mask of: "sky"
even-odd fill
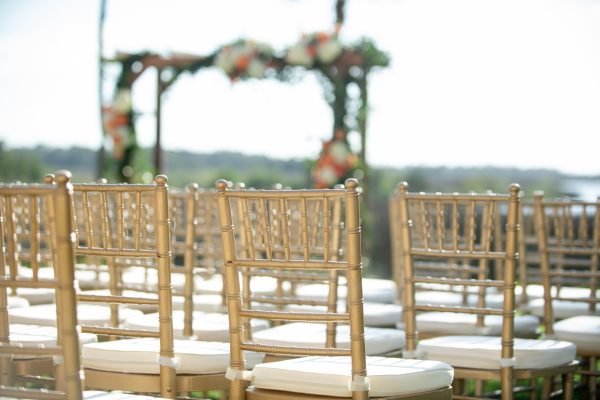
[[[373,71],[369,79],[369,117],[367,135],[367,160],[373,166],[485,166],[555,169],[570,174],[600,175],[600,0],[347,0],[346,17],[340,40],[349,44],[366,35],[391,56],[389,68]],[[11,148],[41,144],[61,147],[80,146],[98,148],[101,142],[98,85],[98,40],[99,0],[0,0],[0,141]],[[163,148],[208,152],[226,150],[284,158],[317,157],[321,141],[330,137],[333,115],[313,74],[294,84],[269,80],[251,80],[232,84],[222,72],[213,68],[182,76],[164,95],[162,120]],[[119,51],[183,52],[204,55],[241,37],[269,43],[278,50],[291,46],[304,33],[333,30],[334,0],[107,0],[104,55],[111,58]],[[140,145],[154,145],[155,71],[147,71],[134,86],[134,107],[142,114],[137,123]],[[107,80],[104,91],[111,87]]]

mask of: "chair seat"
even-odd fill
[[[83,398],[86,400],[159,400],[164,398],[155,397],[151,396],[139,395],[129,393],[117,392],[88,391],[83,391]]]
[[[429,290],[415,292],[415,303],[420,304],[445,305],[448,306],[463,305],[465,302],[464,296],[462,292],[456,292]],[[485,297],[486,306],[496,308],[502,308],[504,298],[502,293],[487,293]],[[477,306],[478,298],[478,294],[468,294],[466,300],[466,305],[473,306]],[[519,302],[519,296],[516,296],[516,302]]]
[[[12,344],[33,345],[38,345],[43,347],[56,345],[57,331],[56,327],[21,324],[14,324],[10,323],[10,340]],[[89,333],[79,333],[79,339],[80,345],[97,342],[97,336]],[[13,357],[16,359],[26,359],[39,358],[39,356],[33,355],[19,355]]]
[[[397,302],[399,298],[396,283],[392,280],[386,279],[362,278],[363,294],[364,302],[385,303],[393,303]],[[296,290],[296,295],[301,298],[313,299],[318,300],[326,299],[328,292],[328,288],[327,284],[308,284],[300,285]],[[347,286],[341,284],[338,289],[338,298],[345,299],[347,295]]]
[[[565,340],[576,344],[578,351],[593,352],[600,355],[600,316],[579,316],[565,319],[554,324],[554,333],[553,338],[559,340]]]
[[[399,304],[365,302],[363,306],[364,322],[365,326],[382,327],[394,327],[398,322],[402,320],[402,314],[403,307]],[[325,312],[327,307],[321,306],[290,305],[285,308],[286,311],[295,312],[304,312],[308,311],[317,312]],[[343,302],[338,302],[338,310],[344,310],[347,305]],[[263,308],[262,304],[260,308]]]
[[[563,319],[582,315],[589,314],[589,304],[584,302],[580,302],[561,300],[553,300],[552,305],[554,318],[559,319]],[[543,318],[544,312],[544,301],[543,297],[538,299],[534,299],[528,302],[525,308],[528,312],[541,318]],[[600,309],[596,309],[595,315],[600,315]]]
[[[9,308],[13,308],[26,307],[30,306],[30,304],[28,300],[24,298],[17,296],[7,296],[7,304]]]
[[[502,331],[502,316],[485,316],[484,321],[484,326],[480,327],[476,326],[477,316],[472,314],[460,313],[430,312],[426,312],[417,314],[416,319],[419,332],[424,333],[443,333],[447,335],[463,334],[468,335],[500,335]],[[530,315],[524,315],[522,316],[515,316],[514,323],[514,331],[516,336],[531,336],[535,334],[540,323],[540,318]],[[396,325],[400,329],[404,329],[404,323],[402,322]]]
[[[192,328],[195,336],[198,340],[220,342],[229,342],[229,323],[227,314],[212,313],[194,312],[192,318]],[[155,331],[159,331],[159,320],[158,313],[139,315],[126,320],[123,325],[128,328],[135,329],[139,329]],[[184,338],[183,334],[184,322],[184,311],[173,311],[173,330],[175,337]],[[253,319],[251,323],[254,332],[269,328],[269,321]]]
[[[203,279],[197,276],[194,282],[194,292],[200,294],[221,294],[223,290],[223,280],[221,275],[215,275],[208,279]],[[254,295],[259,295],[274,294],[277,288],[277,279],[270,277],[253,277],[251,281],[251,290]]]
[[[82,364],[84,368],[123,373],[158,374],[160,369],[159,358],[160,340],[153,338],[135,338],[87,344],[83,346],[82,355]],[[225,372],[229,366],[229,344],[220,342],[212,342],[181,340],[174,340],[174,348],[176,361],[179,365],[177,370],[179,374],[209,374]],[[262,361],[263,354],[251,352],[245,352],[247,363],[250,367]]]
[[[326,324],[320,323],[312,323],[299,322],[285,324],[257,332],[252,337],[262,344],[301,347],[322,347],[325,345],[326,331]],[[405,343],[405,332],[397,329],[392,329],[369,327],[365,327],[364,331],[365,335],[365,346],[367,355],[379,355],[402,349]],[[337,325],[336,343],[337,347],[344,348],[350,348],[350,340],[349,325]]]
[[[223,297],[219,294],[195,294],[192,299],[193,307],[194,311],[199,311],[213,313],[227,313],[227,306],[223,304]],[[183,310],[184,304],[184,300],[183,296],[173,296],[172,301],[173,310]]]
[[[16,294],[17,297],[27,300],[30,305],[38,305],[47,304],[55,302],[55,293],[53,289],[41,288],[18,288]]]
[[[33,306],[21,308],[9,309],[9,320],[11,324],[15,323],[48,326],[55,326],[56,322],[56,304],[42,304]],[[104,326],[110,322],[110,307],[108,306],[81,303],[77,307],[78,322],[82,325],[93,325]],[[144,314],[140,311],[122,307],[119,312],[120,321],[123,321]]]
[[[352,397],[350,389],[351,377],[351,362],[350,357],[302,357],[282,361],[260,364],[253,368],[253,383],[256,388],[321,395],[325,396]],[[375,397],[419,393],[449,386],[453,379],[453,368],[444,362],[378,357],[367,357],[367,373],[370,385],[369,397]]]
[[[445,336],[422,340],[418,344],[418,351],[423,354],[422,359],[445,361],[454,367],[474,368],[496,370],[500,369],[501,353],[501,338],[485,336]],[[574,344],[566,341],[524,339],[516,338],[514,342],[514,357],[516,362],[515,369],[533,369],[554,367],[566,364],[575,359],[576,348]]]

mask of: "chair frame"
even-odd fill
[[[1,328],[0,363],[2,371],[0,375],[0,394],[8,396],[23,397],[35,399],[82,399],[82,387],[77,323],[73,246],[71,232],[71,203],[72,187],[70,183],[70,173],[63,171],[57,175],[57,185],[0,185],[0,196],[7,198],[10,202],[12,196],[29,196],[32,202],[32,213],[36,205],[36,198],[43,198],[47,200],[48,209],[52,214],[49,220],[51,241],[55,264],[61,268],[56,268],[55,278],[51,279],[38,278],[35,273],[32,278],[17,277],[12,270],[7,275],[3,257],[0,266],[0,322]],[[43,348],[11,345],[7,329],[9,329],[6,299],[7,291],[10,287],[53,288],[56,292],[57,310],[57,346],[50,346]],[[11,359],[5,356],[9,354],[22,354],[52,357],[56,362],[56,386],[54,390],[36,391],[32,389],[19,388],[12,386],[15,378]],[[11,224],[12,215],[9,210],[7,215],[0,219],[2,224]],[[40,233],[35,225],[32,229],[32,234]],[[14,238],[1,238],[10,242],[14,243]],[[4,234],[2,228],[0,235]]]
[[[518,243],[519,186],[515,184],[510,185],[510,195],[488,194],[475,194],[409,193],[407,182],[401,182],[398,187],[399,203],[398,215],[400,219],[401,236],[404,272],[404,310],[406,337],[406,356],[416,356],[418,336],[416,322],[416,311],[458,312],[474,314],[481,318],[486,315],[498,315],[503,317],[501,359],[509,361],[513,359],[515,297],[514,293]],[[439,204],[446,202],[454,204],[465,202],[482,202],[488,211],[484,207],[480,246],[476,245],[473,231],[467,248],[459,248],[457,242],[459,221],[457,215],[452,215],[454,220],[449,235],[440,229],[432,234],[441,242],[446,235],[454,238],[451,247],[434,248],[427,243],[420,243],[419,248],[413,245],[411,237],[412,222],[409,213],[409,204],[411,200],[419,203],[427,201]],[[452,283],[483,288],[488,287],[498,287],[503,291],[504,301],[502,309],[492,309],[481,306],[481,299],[478,307],[415,305],[415,283]],[[455,367],[455,379],[497,380],[501,382],[502,400],[513,399],[513,380],[563,375],[565,399],[573,399],[573,372],[579,367],[577,362],[554,368],[528,370],[512,368],[512,362],[506,362],[496,370],[481,370],[459,367]],[[496,260],[502,262],[503,280],[485,279],[482,275],[475,279],[454,278],[450,279],[414,276],[414,256],[431,258],[452,259],[469,259],[478,261],[481,269],[487,268],[488,263]],[[496,246],[492,250],[491,241],[493,229],[492,222],[496,214],[491,207],[500,202],[508,204],[504,250]],[[455,393],[454,398],[471,398]],[[456,389],[460,391],[462,384],[457,382]],[[444,218],[438,214],[435,218]]]
[[[232,400],[252,399],[331,398],[251,388],[247,388],[244,380],[245,366],[243,351],[255,351],[275,354],[292,355],[350,356],[352,381],[359,382],[367,376],[364,337],[363,301],[361,279],[361,257],[358,180],[348,178],[345,189],[269,190],[229,190],[226,180],[218,180],[216,184],[225,264],[230,330],[231,362],[228,373],[232,377],[230,395]],[[252,310],[244,308],[238,272],[240,268],[256,269],[269,268],[346,271],[348,284],[348,313],[327,312],[323,313],[266,311]],[[250,198],[258,201],[263,225],[266,225],[265,201],[269,199],[279,200],[282,205],[282,215],[285,215],[286,199],[300,200],[302,204],[302,228],[305,251],[301,257],[293,257],[290,250],[289,231],[283,229],[284,258],[277,258],[271,247],[270,232],[261,232],[267,235],[264,241],[266,247],[263,254],[255,254],[248,222],[242,228],[248,235],[245,244],[249,244],[249,253],[235,246],[243,245],[240,238],[235,237],[231,202],[239,199],[243,204]],[[326,322],[331,324],[344,321],[350,324],[351,340],[350,349],[336,348],[334,342],[331,347],[316,348],[264,345],[248,342],[244,332],[243,318],[266,318],[272,320]],[[308,199],[321,199],[325,204],[324,209],[329,208],[330,202],[341,201],[345,202],[345,260],[333,259],[331,249],[331,229],[324,229],[324,249],[321,260],[311,259],[308,222],[309,218],[306,213],[306,203]],[[352,400],[367,400],[370,393],[363,387],[352,392]],[[433,398],[440,399],[450,398],[450,387],[439,391]],[[329,227],[331,216],[326,212],[323,225]],[[408,396],[405,398],[418,398],[418,396]],[[287,225],[285,216],[282,221]],[[250,217],[245,213],[244,218]]]
[[[595,202],[580,201],[569,199],[544,199],[543,191],[536,191],[534,195],[534,207],[535,227],[540,253],[540,261],[544,291],[544,321],[545,335],[550,337],[555,333],[554,328],[555,317],[552,304],[554,300],[559,300],[588,303],[588,312],[592,314],[596,313],[600,306],[600,298],[596,295],[600,286],[600,198]],[[600,376],[596,366],[600,353],[600,346],[597,351],[587,351],[578,349],[577,353],[583,360],[587,368],[583,368],[579,371],[585,386],[589,386],[590,393],[595,394],[596,379]],[[590,289],[590,298],[579,298],[561,297],[560,290],[562,278],[576,280],[577,284]],[[572,265],[568,264],[565,256],[585,257]],[[589,236],[589,209],[593,209],[592,236]],[[579,218],[573,213],[573,208],[581,208],[582,212]],[[590,386],[590,381],[594,382],[594,386]],[[563,267],[572,267],[564,270]]]

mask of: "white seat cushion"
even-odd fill
[[[455,292],[428,290],[421,291],[417,290],[415,294],[415,302],[418,304],[426,304],[451,306],[464,304],[464,295],[460,292]],[[502,293],[486,293],[486,307],[499,308],[503,307],[503,301],[504,297]],[[476,306],[479,298],[477,294],[468,294],[466,300],[466,305],[472,306]],[[519,302],[519,296],[517,294],[514,301]]]
[[[21,308],[9,309],[9,320],[11,324],[15,323],[48,326],[55,326],[56,322],[56,308],[55,304],[44,304]],[[77,305],[78,322],[82,325],[93,325],[102,326],[110,323],[110,307],[102,305],[82,304]],[[121,321],[144,314],[140,311],[122,307],[118,310]]]
[[[128,297],[148,299],[158,299],[158,294],[154,293],[138,291],[130,290],[123,290],[121,295]],[[158,305],[144,304],[128,304],[127,308],[139,310],[145,313],[148,312],[156,312],[158,309]],[[109,296],[111,294],[109,289],[97,289],[93,290],[85,290],[80,293],[86,295]],[[86,302],[81,301],[80,304],[85,304]]]
[[[16,296],[7,296],[7,304],[9,308],[13,308],[26,307],[30,306],[30,304],[28,300],[24,298]]]
[[[10,323],[10,341],[14,344],[22,344],[27,346],[32,345],[51,346],[56,345],[57,331],[56,327],[20,324],[14,324]],[[80,345],[97,342],[97,336],[89,333],[79,333],[79,339]],[[23,359],[37,358],[39,356],[19,355],[14,358]]]
[[[194,312],[192,316],[192,328],[196,339],[206,341],[225,342],[229,342],[229,323],[227,314],[212,313]],[[139,315],[126,320],[123,325],[128,328],[159,331],[159,320],[158,313],[149,314]],[[173,329],[175,337],[179,338],[183,338],[184,318],[184,311],[173,311]],[[269,322],[264,320],[252,319],[251,322],[254,332],[269,328]]]
[[[326,324],[320,323],[313,323],[298,322],[285,324],[257,332],[253,336],[256,342],[263,344],[274,345],[304,347],[324,347],[326,338]],[[398,350],[403,348],[405,343],[405,334],[403,330],[393,329],[369,327],[365,327],[365,343],[367,355],[378,355]],[[336,343],[337,347],[344,348],[350,348],[350,334],[348,325],[337,325]]]
[[[54,303],[55,301],[55,290],[47,288],[18,288],[16,292],[16,296],[22,298],[26,299],[30,305],[34,305]]]
[[[426,312],[417,314],[416,318],[418,331],[424,333],[442,333],[450,335],[460,334],[471,335],[500,335],[502,331],[502,316],[485,316],[483,328],[476,326],[477,316],[472,314],[460,313],[436,312]],[[540,323],[539,318],[531,315],[515,316],[514,322],[515,336],[531,335],[535,334]],[[405,329],[403,322],[396,326],[401,329]]]
[[[578,316],[573,318],[564,319],[554,324],[554,333],[553,338],[559,340],[563,340],[575,343],[577,347],[578,351],[582,351],[600,353],[600,316]]]
[[[385,303],[393,303],[398,302],[398,297],[397,284],[392,280],[386,279],[362,278],[363,294],[364,302]],[[326,299],[328,295],[328,288],[327,284],[309,284],[305,285],[300,285],[296,290],[297,297],[319,300]],[[347,295],[347,285],[340,285],[338,288],[338,298],[345,299]]]
[[[219,294],[195,294],[192,299],[193,307],[194,311],[210,312],[215,313],[227,313],[227,306],[223,302],[223,297]],[[173,310],[183,310],[184,302],[183,296],[173,296],[172,301]]]
[[[203,279],[197,276],[194,283],[194,289],[195,293],[204,294],[222,294],[223,280],[221,275],[215,275],[208,279]],[[270,277],[253,277],[251,280],[251,289],[253,294],[257,295],[274,294],[277,288],[277,279]]]
[[[351,375],[351,364],[350,357],[301,357],[287,360],[256,365],[253,370],[253,382],[256,388],[287,391],[327,396],[352,397],[350,389]],[[443,388],[449,386],[453,379],[453,368],[443,362],[379,357],[367,357],[367,373],[370,385],[369,397],[388,396],[417,393]]]
[[[421,340],[418,345],[419,353],[423,354],[423,359],[444,361],[455,367],[475,368],[496,370],[500,368],[501,350],[501,338],[486,336],[445,336],[429,339]],[[516,338],[514,342],[514,355],[516,362],[515,369],[543,368],[552,367],[566,364],[574,360],[576,348],[573,343],[563,341],[547,340],[523,339]]]
[[[160,369],[158,360],[160,345],[159,339],[151,338],[135,338],[88,344],[83,346],[82,357],[82,365],[86,368],[125,373],[135,373],[158,374]],[[182,340],[174,340],[174,346],[175,356],[178,360],[179,366],[177,370],[179,374],[208,374],[225,372],[229,365],[229,343]],[[250,367],[262,361],[264,354],[249,352],[245,352],[246,361]]]
[[[117,392],[86,391],[83,391],[83,398],[86,400],[156,400],[161,398],[151,396],[139,395],[129,393]]]
[[[384,327],[392,327],[402,320],[402,306],[398,304],[380,303],[366,302],[363,304],[364,322],[365,326]],[[327,307],[321,306],[294,305],[290,305],[285,308],[286,311],[295,312],[325,312]],[[345,302],[338,302],[338,311],[345,310],[346,306]],[[260,308],[268,309],[261,305]]]
[[[584,302],[579,302],[560,300],[554,300],[552,303],[553,315],[555,319],[562,319],[589,314],[589,304]],[[544,298],[537,298],[528,302],[525,308],[528,312],[541,318],[543,318],[544,310]],[[595,313],[600,316],[600,308],[598,308]]]

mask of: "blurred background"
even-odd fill
[[[191,182],[210,188],[218,177],[265,189],[277,183],[296,188],[333,184],[354,175],[364,183],[363,212],[367,273],[376,276],[390,276],[387,199],[399,181],[407,181],[412,190],[443,191],[505,191],[511,182],[519,183],[527,196],[540,189],[552,196],[570,195],[594,201],[600,193],[600,0],[259,0],[86,0],[1,0],[0,5],[0,181],[41,181],[45,174],[60,169],[71,169],[75,181],[89,181],[102,176],[115,181],[149,181],[156,172],[168,174],[170,186],[181,187]],[[263,63],[238,63],[248,49],[257,51],[244,59]]]

